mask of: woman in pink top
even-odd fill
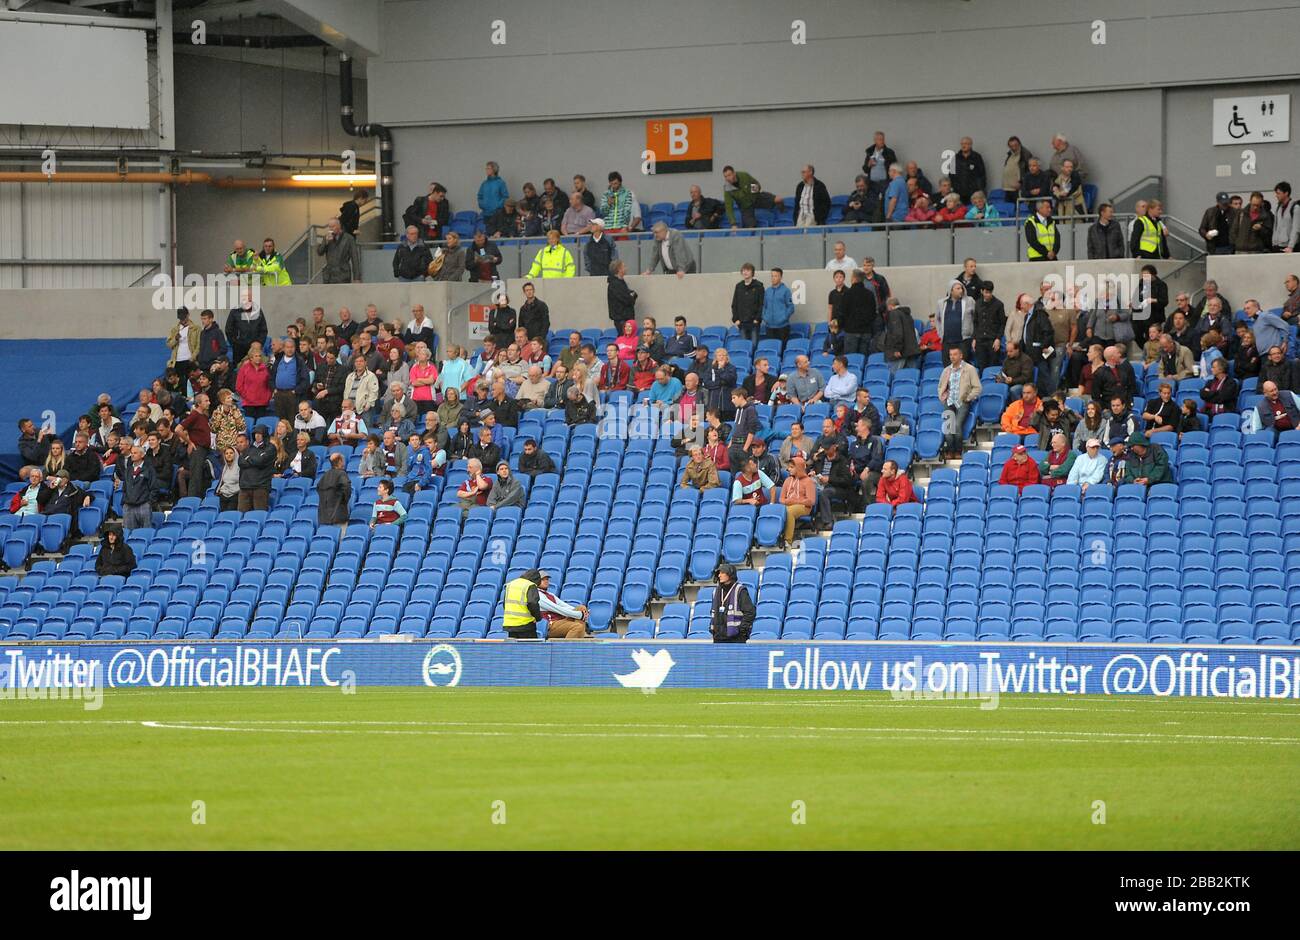
[[[244,414],[248,417],[259,418],[269,415],[269,405],[272,395],[269,367],[260,345],[254,344],[250,348],[247,356],[238,369],[236,377],[236,391],[242,402]]]
[[[630,364],[635,357],[635,352],[639,342],[635,320],[626,320],[623,325],[623,332],[614,340],[619,350],[619,355],[622,360]]]
[[[421,415],[435,408],[437,404],[435,396],[435,387],[438,377],[437,366],[430,360],[430,353],[427,346],[422,345],[418,346],[418,360],[409,366],[411,395]]]

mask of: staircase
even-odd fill
[[[653,620],[657,630],[666,605],[685,602],[693,606],[702,588],[714,586],[712,581],[688,581],[683,583],[679,596],[663,598],[653,596],[642,613],[632,616],[619,611],[611,621],[610,636],[623,636],[632,620],[647,618]],[[961,461],[932,460],[928,461],[914,460],[910,470],[912,481],[916,487],[926,487],[935,469],[944,466],[958,468]],[[790,554],[790,548],[765,547],[754,544],[745,563],[736,565],[738,571],[748,570],[761,573],[769,557],[779,554]],[[995,424],[981,427],[977,426],[973,432],[974,442],[965,442],[964,451],[976,450],[991,451],[994,439],[1000,430]],[[860,523],[865,517],[865,513],[834,513],[834,521],[852,520]]]

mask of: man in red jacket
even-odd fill
[[[1028,457],[1027,451],[1024,445],[1016,445],[1013,449],[1012,456],[1004,466],[999,479],[999,484],[1016,486],[1021,493],[1026,486],[1040,483],[1040,474],[1037,464]]]
[[[896,507],[905,503],[919,502],[915,495],[910,481],[906,475],[900,471],[897,463],[892,460],[886,460],[882,465],[879,482],[877,488],[876,502],[889,504]]]
[[[620,358],[618,347],[611,342],[607,347],[607,362],[601,366],[598,378],[598,388],[603,391],[620,391],[628,388],[631,377],[631,371],[627,363]]]

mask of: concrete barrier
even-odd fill
[[[1264,310],[1281,306],[1288,296],[1283,283],[1287,275],[1295,274],[1300,278],[1300,254],[1243,254],[1209,256],[1206,260],[1206,276],[1218,283],[1220,291],[1240,310],[1248,299],[1257,299]]]

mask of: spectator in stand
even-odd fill
[[[405,329],[401,332],[400,337],[405,346],[410,347],[418,343],[423,343],[431,350],[435,347],[436,335],[432,321],[426,317],[424,308],[422,304],[416,303],[411,306],[412,317],[407,323]]]
[[[970,408],[979,398],[982,393],[982,387],[978,373],[975,368],[965,361],[961,346],[953,346],[948,351],[950,365],[941,373],[938,385],[938,397],[943,408],[944,454],[949,458],[960,459],[964,424]]]
[[[182,379],[188,378],[189,372],[197,366],[197,357],[200,346],[200,328],[191,321],[188,308],[182,307],[177,310],[177,322],[171,329],[166,341],[168,347],[171,351],[167,364],[168,368],[175,369]]]
[[[123,527],[127,530],[152,527],[152,510],[151,501],[155,485],[153,469],[145,459],[143,449],[136,445],[131,445],[128,459],[116,463],[113,487],[122,490],[123,518]],[[34,471],[29,477],[29,482],[36,477],[39,471]],[[195,491],[200,492],[206,489],[206,484]],[[206,466],[206,447],[203,461]]]
[[[741,272],[742,279],[734,286],[731,304],[731,319],[733,324],[739,331],[742,337],[751,342],[756,342],[759,336],[765,301],[765,288],[755,277],[755,266],[747,261],[742,265]]]
[[[868,178],[862,175],[858,175],[855,180],[855,189],[849,194],[841,220],[843,224],[858,223],[866,223],[877,221],[875,215],[878,210],[880,195],[872,192]],[[880,193],[884,194],[882,185]]]
[[[794,372],[787,375],[787,393],[792,403],[805,405],[821,401],[825,394],[826,382],[820,371],[810,368],[810,359],[805,355],[801,354],[796,357],[796,367]]]
[[[1053,180],[1051,191],[1056,203],[1057,212],[1063,216],[1078,214],[1082,215],[1087,211],[1084,198],[1081,178],[1072,161],[1065,159],[1062,163]]]
[[[1290,325],[1275,313],[1262,311],[1258,300],[1248,299],[1245,303],[1245,317],[1255,334],[1258,345],[1264,349],[1270,349],[1276,345],[1286,354],[1290,332]]]
[[[512,474],[508,462],[500,459],[496,467],[496,478],[489,493],[486,505],[493,510],[510,507],[524,508],[526,499],[523,487],[519,480]]]
[[[1300,278],[1295,274],[1288,274],[1284,280],[1284,289],[1288,298],[1283,302],[1281,315],[1284,320],[1294,324],[1300,320]]]
[[[1068,441],[1072,436],[1076,426],[1080,419],[1072,410],[1066,407],[1056,397],[1043,400],[1043,407],[1032,416],[1029,423],[1038,433],[1037,447],[1044,450],[1050,449],[1052,436],[1058,433],[1064,434]]]
[[[102,466],[99,456],[89,448],[89,439],[84,431],[77,431],[74,436],[73,449],[66,454],[64,465],[73,481],[81,483],[92,483],[100,479]]]
[[[250,295],[245,295],[240,307],[230,311],[225,328],[225,336],[229,342],[232,360],[241,364],[249,352],[251,346],[262,346],[268,335],[266,318],[260,306],[255,306]]]
[[[630,365],[632,372],[632,388],[638,392],[649,391],[656,381],[660,367],[644,347],[638,347],[635,352],[633,361]],[[520,396],[524,393],[521,385]]]
[[[1270,247],[1273,252],[1293,253],[1300,242],[1300,203],[1292,199],[1292,186],[1287,182],[1283,181],[1276,184],[1274,190],[1276,203],[1274,209],[1274,220]]]
[[[795,225],[802,228],[825,224],[831,208],[831,198],[825,184],[815,176],[815,168],[810,164],[805,164],[801,170],[801,178],[795,189]]]
[[[1119,395],[1114,395],[1109,401],[1109,409],[1106,413],[1100,437],[1109,447],[1116,443],[1125,444],[1131,436],[1139,430],[1138,419],[1130,413],[1128,403]]]
[[[951,283],[948,296],[937,301],[935,311],[935,322],[940,331],[945,352],[955,347],[962,351],[964,359],[969,360],[971,356],[971,343],[974,333],[974,317],[975,303],[967,293],[960,280],[955,280]]]
[[[732,229],[743,228],[753,228],[757,226],[755,211],[759,209],[771,210],[784,208],[782,201],[771,193],[763,191],[759,182],[747,172],[739,171],[729,165],[723,168],[724,211]]]
[[[767,336],[783,343],[790,339],[790,324],[794,311],[794,302],[789,287],[783,283],[783,268],[773,267],[771,271],[771,286],[763,291],[762,321]]]
[[[550,409],[562,409],[567,401],[569,389],[575,386],[574,380],[569,377],[569,373],[563,363],[557,363],[553,374],[555,379],[549,384],[543,399],[543,407]]]
[[[241,475],[237,452],[232,445],[221,450],[221,462],[217,471],[215,492],[218,498],[219,510],[223,512],[236,511],[241,493],[240,484]]]
[[[1140,432],[1134,432],[1128,441],[1129,456],[1125,464],[1124,483],[1132,483],[1149,487],[1163,483],[1173,483],[1173,476],[1169,466],[1167,453],[1161,445],[1150,442],[1147,437]]]
[[[1199,345],[1200,333],[1196,328],[1192,327],[1182,312],[1178,310],[1165,325],[1165,331],[1175,342],[1184,347],[1194,354],[1199,355]]]
[[[1172,386],[1167,382],[1161,382],[1158,387],[1157,397],[1147,402],[1141,416],[1145,423],[1144,431],[1148,434],[1168,431],[1176,433],[1179,419],[1179,408],[1172,398]]]
[[[394,277],[399,281],[406,282],[424,281],[433,258],[431,251],[420,237],[418,227],[413,224],[407,226],[405,237],[399,242],[395,252],[392,265]]]
[[[594,193],[588,188],[586,177],[581,174],[576,174],[573,178],[573,192],[578,193],[585,205],[595,210],[597,206],[597,199]]]
[[[731,415],[731,396],[737,385],[737,371],[730,362],[727,350],[720,345],[714,352],[714,358],[702,372],[701,383],[706,411],[714,410],[724,417]]]
[[[528,408],[544,407],[546,395],[551,385],[544,376],[540,365],[530,365],[525,381],[519,384],[514,400],[522,406]]]
[[[469,282],[492,282],[498,278],[498,266],[502,263],[503,257],[498,247],[489,239],[485,230],[480,227],[474,231],[472,242],[465,250],[465,267],[469,274]]]
[[[880,347],[891,373],[895,373],[901,368],[913,368],[922,353],[910,307],[898,305],[895,298],[889,297],[883,332],[880,339]]]
[[[277,452],[268,435],[268,430],[265,425],[259,424],[254,427],[250,444],[237,458],[239,470],[238,482],[237,509],[241,512],[268,509],[272,477],[276,472]]]
[[[556,204],[552,197],[542,195],[540,199],[537,215],[539,223],[544,232],[555,231],[561,231],[561,224],[564,210]]]
[[[1016,486],[1019,492],[1023,492],[1025,487],[1040,483],[1040,473],[1039,466],[1030,460],[1026,447],[1022,444],[1017,444],[1012,451],[1012,455],[1004,465],[999,477],[999,484]]]
[[[210,474],[208,456],[212,443],[212,432],[208,417],[210,406],[209,396],[201,393],[195,396],[194,406],[179,426],[184,429],[188,442],[186,465],[182,471],[183,486],[178,486],[179,495],[202,496],[206,491]]]
[[[403,525],[406,515],[405,506],[394,496],[395,484],[391,479],[381,479],[378,484],[378,492],[373,506],[369,525],[372,529],[379,525],[395,524]]]
[[[779,459],[782,466],[789,472],[791,468],[791,462],[797,457],[807,458],[813,451],[814,444],[813,439],[803,433],[803,424],[799,420],[792,423],[789,435],[782,444],[779,453]]]
[[[216,448],[221,451],[234,446],[237,436],[246,432],[246,421],[244,415],[235,403],[233,394],[229,389],[223,388],[217,394],[217,405],[213,410],[209,420]]]
[[[105,530],[99,553],[95,561],[95,574],[101,577],[113,575],[127,578],[135,571],[137,564],[134,552],[122,536],[122,530],[116,526],[109,526]]]
[[[371,198],[371,192],[365,188],[357,191],[347,201],[340,206],[339,215],[341,225],[344,231],[355,238],[359,230],[361,209]]]
[[[592,231],[592,222],[597,217],[595,211],[583,201],[583,194],[576,191],[568,195],[568,207],[563,214],[560,227],[563,235],[586,235]]]
[[[525,299],[518,312],[518,328],[524,329],[526,338],[537,338],[545,341],[549,334],[551,325],[548,304],[536,297],[536,289],[534,284],[530,282],[525,282],[522,287]]]
[[[846,254],[846,247],[844,241],[836,241],[833,246],[833,258],[827,262],[825,269],[833,272],[840,271],[847,277],[857,268],[857,262]]]
[[[483,216],[485,231],[491,232],[492,239],[520,237],[525,227],[522,213],[518,210],[516,200],[506,199],[499,209],[492,216]]]
[[[1255,345],[1254,334],[1244,323],[1238,323],[1236,330],[1238,338],[1237,348],[1234,357],[1233,375],[1240,380],[1259,376],[1262,363],[1258,350]]]
[[[923,193],[928,196],[935,192],[935,188],[920,169],[916,161],[908,161],[904,166],[905,179],[912,181],[917,193]]]
[[[1119,346],[1110,346],[1105,349],[1103,355],[1106,364],[1092,376],[1092,396],[1105,403],[1118,394],[1127,408],[1131,405],[1139,391],[1136,376],[1131,364],[1126,360]]]
[[[620,358],[625,362],[630,364],[634,360],[636,348],[639,344],[639,338],[636,331],[636,320],[628,319],[623,322],[620,334],[615,339],[615,344],[618,348]]]
[[[1051,489],[1067,482],[1078,454],[1069,447],[1069,441],[1066,435],[1058,432],[1052,435],[1049,449],[1045,458],[1039,462],[1037,469],[1042,482]]]
[[[466,252],[460,243],[460,235],[452,230],[446,234],[444,245],[433,252],[430,273],[434,281],[445,282],[463,282],[466,269]]]
[[[1101,341],[1107,345],[1116,345],[1126,351],[1135,338],[1133,322],[1135,313],[1132,309],[1111,304],[1099,298],[1097,305],[1087,313],[1086,328],[1087,336]]]
[[[615,325],[615,329],[621,332],[625,323],[636,319],[635,306],[638,294],[626,283],[626,263],[616,258],[610,265],[610,272],[607,278],[607,306],[610,319]]]
[[[430,182],[427,195],[417,197],[409,208],[404,211],[402,219],[408,230],[414,226],[418,236],[434,240],[440,239],[450,219],[450,211],[445,188],[437,182]]]
[[[1018,191],[1018,197],[1019,201],[1036,202],[1052,195],[1053,175],[1042,169],[1040,162],[1036,157],[1030,157],[1027,162],[1027,169],[1020,179]]]
[[[1081,176],[1086,176],[1082,157],[1078,148],[1070,143],[1062,134],[1055,134],[1051,141],[1053,153],[1049,163],[1049,168],[1052,174],[1056,175],[1060,173],[1066,161],[1070,161]]]
[[[1187,323],[1199,329],[1201,325],[1200,321],[1210,307],[1212,301],[1217,299],[1221,313],[1225,316],[1230,316],[1234,308],[1230,300],[1220,293],[1216,280],[1208,279],[1203,286],[1204,294],[1198,302],[1188,310],[1184,310]]]
[[[961,203],[960,197],[955,193],[949,193],[943,198],[942,203],[937,210],[933,220],[936,225],[951,225],[965,220],[967,212],[967,207]]]
[[[598,210],[610,232],[636,231],[641,229],[641,212],[640,205],[635,193],[624,186],[623,179],[619,171],[612,171],[607,175],[608,187],[601,200]]]
[[[929,198],[923,193],[918,196],[906,215],[904,221],[914,223],[934,223],[937,213],[931,208]]]
[[[665,349],[666,345],[664,340],[652,318],[647,318],[642,321],[641,336],[638,348],[646,350],[657,363],[665,361],[666,357]]]
[[[316,245],[316,254],[326,259],[321,281],[326,284],[362,283],[362,273],[360,252],[353,236],[344,231],[338,217],[332,217],[327,224],[327,232]]]
[[[709,459],[704,448],[697,445],[690,449],[690,458],[684,469],[680,484],[681,488],[693,488],[703,491],[721,486],[718,470],[713,461]]]
[[[970,137],[963,137],[956,155],[952,175],[953,188],[962,203],[970,203],[973,192],[987,189],[987,174],[982,156],[972,149],[972,141]]]
[[[612,239],[605,234],[603,219],[594,216],[589,225],[590,236],[583,244],[584,270],[585,274],[598,277],[610,275],[614,263],[618,258],[617,249]]]
[[[703,196],[701,188],[697,185],[693,185],[689,188],[690,200],[687,207],[686,227],[695,230],[718,229],[720,226],[724,211],[723,203],[719,200]]]
[[[329,468],[318,479],[316,485],[318,496],[318,525],[340,526],[346,530],[352,493],[351,481],[345,470],[345,461],[342,453],[332,453],[329,458]]]
[[[776,485],[769,475],[761,471],[754,456],[748,456],[743,459],[740,471],[735,475],[732,485],[732,503],[759,507],[774,502],[776,498]]]
[[[534,439],[526,438],[523,443],[523,451],[519,459],[519,473],[534,479],[541,474],[558,472],[551,457],[539,447]]]
[[[888,504],[895,507],[908,503],[920,501],[915,495],[910,479],[899,467],[896,461],[891,459],[883,462],[877,487],[875,502]]]
[[[368,368],[367,357],[362,354],[356,354],[352,361],[352,372],[348,375],[344,385],[344,398],[352,401],[358,414],[365,416],[372,414],[379,399],[379,384],[377,376]]]
[[[1271,209],[1259,191],[1250,193],[1249,204],[1233,214],[1230,232],[1230,239],[1235,253],[1262,253],[1271,250],[1275,221]]]
[[[1200,391],[1200,396],[1204,402],[1202,410],[1205,414],[1212,416],[1236,412],[1240,386],[1237,380],[1228,375],[1228,361],[1220,355],[1210,361],[1210,377]]]
[[[884,220],[891,223],[904,221],[910,208],[910,204],[907,183],[902,166],[895,162],[889,166],[889,181],[884,193]]]
[[[897,157],[893,149],[887,146],[884,132],[877,131],[873,136],[873,144],[866,148],[862,169],[867,185],[867,190],[870,196],[865,205],[869,215],[859,221],[878,222],[884,220],[884,205],[886,190],[890,181],[890,169],[897,161]]]
[[[1231,238],[1231,229],[1233,221],[1233,211],[1230,206],[1231,199],[1228,192],[1217,192],[1215,205],[1204,211],[1198,230],[1205,243],[1205,250],[1211,254],[1231,254],[1233,250]]]
[[[1114,206],[1109,203],[1102,203],[1098,208],[1098,220],[1089,227],[1087,235],[1087,256],[1089,260],[1115,259],[1126,257],[1124,237],[1121,227],[1114,219]]]
[[[587,399],[580,388],[576,385],[568,391],[568,401],[565,406],[565,421],[568,426],[572,427],[579,424],[595,424],[597,420],[595,403]]]
[[[1011,402],[1002,415],[1000,425],[1003,432],[1020,435],[1038,434],[1031,422],[1034,415],[1043,405],[1038,396],[1036,385],[1027,382],[1023,384],[1020,399]]]
[[[1256,406],[1257,418],[1263,430],[1273,430],[1275,443],[1283,432],[1300,429],[1300,400],[1293,391],[1279,389],[1278,385],[1269,379],[1261,383],[1262,397]]]
[[[505,203],[509,197],[508,187],[500,176],[499,164],[494,161],[488,161],[485,166],[485,179],[480,183],[477,193],[477,203],[479,211],[482,217],[487,218],[497,212]]]
[[[809,476],[805,460],[801,454],[790,459],[789,473],[781,489],[780,502],[785,508],[786,520],[783,532],[783,544],[788,545],[792,543],[798,518],[812,514],[817,506],[817,493],[815,481]]]
[[[1221,347],[1224,343],[1223,336],[1215,330],[1201,334],[1200,340],[1201,354],[1197,374],[1208,381],[1211,374],[1211,365],[1214,359],[1224,358]]]
[[[996,364],[1003,345],[1002,338],[1006,325],[1007,318],[1003,302],[995,296],[993,281],[981,280],[975,301],[973,313],[973,341],[975,368],[980,372],[987,368]]]
[[[1300,363],[1287,359],[1282,346],[1274,345],[1267,348],[1267,354],[1260,366],[1258,386],[1262,389],[1265,382],[1272,382],[1282,391],[1300,392]]]
[[[1022,178],[1029,172],[1029,160],[1034,157],[1022,144],[1020,139],[1013,135],[1007,141],[1007,149],[1002,170],[1001,181],[1006,200],[1014,204],[1018,198]]]
[[[680,232],[670,229],[666,223],[661,220],[654,223],[652,227],[655,245],[652,249],[653,264],[642,274],[652,275],[662,269],[664,273],[673,272],[680,281],[687,273],[696,273],[696,261]]]
[[[201,328],[199,335],[197,353],[194,361],[200,369],[209,370],[216,361],[226,359],[228,351],[228,345],[224,335],[221,330],[215,323],[213,311],[205,308],[200,315]]]
[[[843,356],[836,356],[832,361],[832,376],[826,383],[824,390],[824,399],[831,404],[832,408],[839,403],[851,407],[855,404],[858,387],[858,378],[848,367],[847,359]]]
[[[1101,452],[1101,442],[1094,437],[1085,442],[1083,452],[1075,456],[1066,479],[1067,484],[1080,486],[1082,494],[1086,494],[1088,487],[1103,482],[1106,478],[1107,459]]]
[[[1073,438],[1073,444],[1076,450],[1084,451],[1087,439],[1101,437],[1103,425],[1105,421],[1105,410],[1101,402],[1094,399],[1085,404],[1083,417],[1077,424]]]
[[[417,347],[416,360],[409,368],[409,380],[411,388],[410,398],[419,416],[436,409],[437,403],[435,392],[439,379],[438,370],[431,360],[429,348],[422,344]],[[395,388],[399,388],[403,385],[390,377],[390,391],[385,401],[395,397]]]
[[[964,217],[966,221],[972,221],[984,225],[991,224],[1001,218],[999,210],[989,202],[986,194],[982,190],[977,190],[972,194],[970,206],[966,210]]]
[[[18,423],[19,432],[18,447],[21,460],[24,466],[43,465],[52,441],[57,439],[56,432],[50,428],[37,429],[31,418],[21,418]],[[100,450],[105,449],[108,431],[115,425],[111,422],[106,426],[101,423],[101,431],[97,431],[95,436],[103,442]],[[108,412],[111,418],[111,405]]]
[[[742,468],[754,442],[760,438],[761,428],[755,403],[743,388],[738,388],[731,391],[730,401],[735,416],[730,438],[730,447],[727,459],[728,467],[738,470]]]

